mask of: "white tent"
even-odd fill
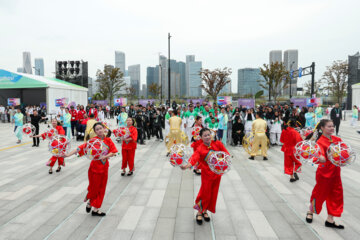
[[[7,98],[20,98],[20,103],[27,105],[38,105],[42,102],[46,102],[48,113],[55,113],[58,108],[55,103],[56,99],[66,98],[68,104],[72,102],[82,105],[87,105],[87,99],[88,90],[87,88],[58,79],[28,74],[16,73],[0,69],[0,100],[2,104],[7,104]]]
[[[360,83],[358,83],[353,85],[352,86],[352,105],[356,105],[358,108],[360,105]]]

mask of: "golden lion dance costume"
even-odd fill
[[[182,119],[181,118],[177,116],[174,116],[169,119],[170,129],[170,131],[168,135],[165,139],[165,143],[169,153],[171,148],[174,144],[182,144],[187,145],[189,142],[187,135],[182,131],[181,130]]]
[[[252,144],[251,153],[250,153],[253,158],[257,155],[261,144],[261,154],[263,157],[267,157],[268,141],[266,134],[267,125],[266,121],[260,118],[259,118],[252,122],[252,131],[254,135],[254,138]]]

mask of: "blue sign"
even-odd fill
[[[291,70],[290,73],[290,77],[292,80],[293,76],[293,70]]]
[[[302,77],[302,68],[300,66],[298,71],[299,71],[298,77],[300,77],[298,78]]]

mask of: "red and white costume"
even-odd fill
[[[137,130],[134,126],[130,126],[132,127],[129,127],[130,134],[129,138],[133,139],[131,141],[127,143],[124,141],[123,140],[122,147],[122,168],[123,170],[127,168],[128,165],[131,172],[132,171],[134,170],[134,163],[135,153],[137,146],[137,142],[138,134]]]
[[[53,156],[49,159],[48,165],[51,167],[53,167],[55,164],[57,160],[58,162],[58,166],[65,166],[64,158],[63,157],[59,157]],[[56,126],[56,128],[58,135],[65,135],[65,131],[62,126]],[[46,139],[47,133],[43,133],[42,135],[41,133],[41,136],[43,140]]]

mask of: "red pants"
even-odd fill
[[[194,209],[195,209],[201,212],[205,212],[207,210],[213,213],[215,213],[218,193],[219,188],[221,179],[221,176],[216,174],[212,172],[211,171],[211,170],[207,168],[202,170],[201,177],[201,185],[200,190],[196,199]]]
[[[88,199],[90,199],[90,204],[92,207],[99,208],[101,207],[104,197],[106,189],[108,177],[108,173],[107,171],[102,173],[96,173],[92,171],[89,168],[88,174],[89,184],[88,189],[88,193],[86,197]]]
[[[134,164],[135,150],[137,149],[122,149],[122,169],[126,169],[128,165],[131,172],[132,171],[134,170]]]
[[[311,201],[311,208],[314,213],[320,214],[324,201],[326,201],[327,210],[328,214],[336,217],[340,217],[343,211],[343,192],[342,183],[340,175],[329,178],[326,178],[319,174],[316,174],[316,184],[313,190],[310,201]]]
[[[48,166],[53,167],[55,164],[57,160],[58,162],[58,166],[65,166],[64,158],[60,157],[58,157],[52,156],[49,160],[47,164]]]
[[[301,166],[302,166],[301,162],[297,160],[294,156],[295,155],[290,155],[284,154],[284,170],[285,174],[289,175],[293,175],[294,172],[299,173],[297,172],[301,172]]]

